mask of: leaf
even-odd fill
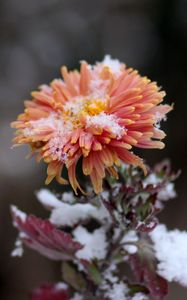
[[[69,300],[70,298],[69,294],[67,290],[63,285],[63,283],[61,286],[61,283],[57,284],[45,283],[44,282],[41,286],[33,290],[33,291],[30,296],[30,300]]]
[[[51,222],[47,220],[43,220],[34,216],[28,216],[25,214],[23,219],[23,213],[13,206],[11,210],[12,213],[14,226],[18,229],[21,234],[21,239],[25,245],[29,246],[28,247],[37,251],[43,255],[54,260],[65,260],[72,259],[77,251],[83,247],[80,243],[74,241],[71,234],[65,232],[55,227]]]
[[[85,290],[87,285],[85,280],[82,274],[75,269],[72,265],[66,262],[63,262],[62,267],[62,275],[65,282],[66,282],[76,290],[81,292]]]
[[[151,217],[147,218],[147,220],[143,222],[140,222],[140,223],[136,228],[137,231],[142,232],[146,232],[146,233],[150,232],[157,226],[158,222],[157,218],[150,216]]]
[[[100,273],[97,267],[94,263],[89,263],[88,262],[87,267],[88,274],[91,280],[97,285],[101,284],[102,280],[101,274]]]
[[[153,261],[149,260],[149,261],[145,258],[140,257],[140,255],[136,254],[130,256],[130,265],[135,277],[138,281],[140,283],[144,284],[148,289],[151,295],[157,299],[158,300],[162,300],[168,293],[168,286],[167,281],[156,273],[156,267],[153,262]]]
[[[137,293],[142,293],[147,294],[149,293],[148,289],[144,286],[139,284],[130,284],[128,285],[130,292],[128,293],[132,296]]]

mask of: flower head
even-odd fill
[[[102,192],[102,182],[107,172],[117,177],[116,166],[120,165],[120,161],[145,168],[142,160],[131,151],[132,147],[147,148],[163,148],[164,144],[159,141],[166,136],[158,127],[159,123],[172,108],[168,105],[160,105],[166,92],[161,91],[155,82],[151,81],[145,77],[141,77],[136,70],[128,68],[117,60],[106,56],[102,63],[97,63],[93,66],[89,65],[84,61],[81,62],[80,73],[76,70],[68,72],[66,67],[61,68],[63,79],[55,79],[48,85],[41,86],[39,91],[32,92],[33,99],[25,102],[25,110],[23,114],[19,115],[18,120],[12,123],[12,127],[17,128],[16,136],[14,140],[14,144],[30,144],[33,153],[38,153],[38,159],[42,159],[48,164],[46,184],[50,183],[55,177],[59,183],[64,184],[68,182],[61,177],[62,169],[66,166],[70,183],[75,191],[81,188],[76,178],[76,164],[82,157],[82,168],[84,175],[89,175],[96,193]]]

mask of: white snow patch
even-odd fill
[[[106,226],[111,224],[112,222],[111,216],[110,215],[108,211],[102,202],[100,202],[100,206],[94,211],[93,212],[91,216],[102,223],[103,224],[107,225]]]
[[[167,201],[167,200],[175,198],[177,195],[176,193],[174,184],[170,182],[171,183],[166,184],[166,186],[164,186],[158,194],[158,196],[159,200],[163,201]]]
[[[102,193],[100,194],[103,199],[108,200],[110,195],[109,191],[102,191],[104,192],[100,192]]]
[[[131,230],[126,234],[125,235],[122,240],[121,243],[124,244],[123,248],[130,254],[134,254],[136,253],[138,249],[136,245],[133,245],[134,242],[135,244],[138,240],[138,237],[135,231]],[[125,245],[125,243],[128,243],[128,245]],[[131,243],[133,244],[130,244]]]
[[[158,273],[170,282],[171,281],[175,281],[180,283],[185,286],[187,286],[187,231],[180,231],[177,229],[170,231],[168,231],[165,225],[159,225],[149,234],[154,243],[154,248],[156,256],[159,261],[158,266]]]
[[[159,191],[158,195],[158,199],[161,201],[167,201],[167,200],[175,198],[177,195],[176,193],[174,184],[171,182],[169,182]],[[144,189],[147,185],[152,184],[154,186],[155,186],[162,182],[162,178],[158,177],[157,175],[153,173],[154,174],[150,174],[143,182]]]
[[[56,129],[60,131],[62,128],[64,124],[63,118],[58,116],[60,115],[56,113],[50,113],[48,117],[35,120],[30,120],[28,124],[29,126],[24,131],[25,138],[36,134],[41,133],[49,132],[49,130],[56,130]]]
[[[64,192],[62,195],[62,201],[70,203],[72,203],[76,200],[75,199],[73,192],[69,191],[71,192]]]
[[[148,297],[144,294],[142,293],[138,293],[134,295],[132,299],[131,297],[131,300],[148,300]]]
[[[105,271],[103,275],[104,281],[102,285],[102,289],[103,287],[104,289],[108,287],[108,282],[112,283],[113,284],[118,282],[119,280],[119,278],[115,275],[114,274],[115,270],[116,272],[116,264],[114,263],[112,263]]]
[[[87,229],[80,225],[73,231],[73,234],[76,241],[80,242],[84,247],[84,248],[76,252],[76,254],[77,258],[90,260],[95,258],[98,259],[104,259],[106,256],[107,249],[108,245],[106,239],[106,233],[104,228],[102,227],[98,229],[91,233],[87,231]]]
[[[80,221],[83,221],[89,218],[94,218],[102,223],[107,220],[109,225],[111,221],[110,215],[102,203],[101,201],[99,207],[98,207],[88,203],[82,203],[84,204],[76,203],[64,203],[57,198],[53,193],[46,189],[41,189],[37,194],[38,200],[45,206],[51,209],[50,221],[54,224],[58,226],[72,226],[76,224]],[[63,193],[62,198],[63,201],[65,200],[69,202],[75,199],[72,192],[66,192],[68,193]]]
[[[119,76],[121,73],[121,69],[122,65],[120,61],[117,59],[112,59],[110,55],[105,55],[105,56],[102,62],[100,63],[104,66],[105,66],[109,67],[112,72],[116,75]]]
[[[59,282],[55,284],[55,289],[58,290],[67,290],[68,289],[68,285],[66,283],[62,282]]]
[[[76,116],[78,114],[84,109],[85,103],[85,98],[84,98],[81,96],[76,96],[78,97],[73,97],[71,100],[66,102],[63,108],[64,108],[64,111],[67,112],[71,113],[72,116]]]
[[[12,205],[11,208],[11,210],[14,216],[15,215],[17,217],[19,217],[24,223],[27,217],[26,213],[23,212],[16,207],[17,206]]]
[[[128,299],[128,294],[129,290],[127,285],[125,283],[121,282],[119,283],[114,283],[111,288],[108,289],[105,293],[105,297],[106,297],[111,300],[118,300],[116,299],[124,300],[128,300],[129,298]]]
[[[77,293],[73,294],[75,295],[69,300],[83,300],[83,296]]]
[[[164,114],[166,113],[156,112],[155,117],[155,128],[158,129],[160,128],[160,125],[161,121],[166,121],[167,119],[166,115]]]
[[[105,97],[108,92],[108,88],[110,83],[110,80],[106,79],[103,79],[101,75],[105,67],[108,67],[113,74],[115,78],[119,77],[121,74],[123,70],[125,65],[121,63],[120,62],[120,61],[116,59],[112,59],[110,55],[106,55],[103,60],[104,61],[98,62],[94,65],[90,66],[91,76],[90,86],[89,87],[90,91],[90,95],[94,96],[95,97]]]
[[[127,232],[121,240],[120,244],[122,245],[124,250],[128,252],[130,254],[134,254],[136,253],[138,249],[136,245],[135,244],[139,239],[136,233],[137,232],[133,230],[129,230],[129,232]],[[120,237],[121,231],[119,228],[115,228],[113,237],[114,243]]]
[[[41,204],[47,207],[51,208],[55,207],[59,207],[61,205],[61,201],[59,201],[55,195],[50,191],[47,189],[40,189],[36,194],[38,199]]]
[[[148,175],[143,182],[143,186],[144,188],[151,184],[151,185],[155,186],[163,181],[162,180],[162,179],[155,174],[153,172],[152,174]]]
[[[100,114],[93,116],[87,116],[86,121],[86,127],[88,128],[94,126],[98,127],[99,128],[104,129],[111,132],[112,133],[119,139],[122,137],[125,132],[125,128],[119,125],[117,118],[114,115],[110,114],[106,114],[105,112],[101,112]]]
[[[51,213],[50,220],[53,224],[58,225],[65,226],[63,225],[72,226],[78,223],[79,221],[88,219],[94,213],[96,213],[96,208],[90,204],[76,204],[70,205],[66,203],[60,203],[60,207],[54,208]]]
[[[15,249],[11,252],[11,256],[14,257],[20,257],[22,256],[24,251],[23,247],[22,238],[27,238],[27,234],[23,232],[20,232],[18,235],[18,236],[15,242]]]
[[[24,251],[23,247],[22,242],[19,237],[18,237],[15,243],[15,249],[11,252],[11,256],[14,257],[20,257],[22,256]]]

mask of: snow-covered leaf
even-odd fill
[[[11,209],[12,213],[14,226],[22,233],[21,238],[24,244],[33,249],[37,251],[43,255],[55,260],[61,260],[73,258],[76,252],[82,248],[82,245],[78,242],[73,240],[72,236],[70,234],[58,229],[52,224],[47,220],[43,220],[34,216],[27,216],[26,214],[24,218],[21,217],[21,212],[13,206]]]

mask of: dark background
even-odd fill
[[[1,138],[0,163],[0,182],[1,186],[0,215],[0,300],[20,300],[27,299],[27,292],[42,281],[51,280],[60,280],[60,266],[27,249],[23,258],[11,258],[10,253],[13,247],[16,236],[16,230],[12,227],[9,209],[11,203],[18,205],[22,209],[44,217],[45,213],[35,199],[34,191],[38,189],[44,185],[45,167],[37,164],[32,160],[25,160],[26,148],[10,150],[13,131],[9,128],[9,124],[23,109],[23,100],[29,97],[29,92],[36,88],[41,83],[47,83],[55,77],[59,77],[59,68],[63,64],[73,67],[78,66],[78,61],[84,59],[92,63],[96,60],[102,60],[105,54],[110,54],[114,57],[139,70],[142,75],[146,75],[157,82],[167,91],[167,102],[175,102],[175,110],[170,114],[167,123],[163,124],[167,133],[166,148],[162,151],[158,150],[144,151],[144,155],[149,163],[157,162],[166,157],[171,158],[175,170],[181,168],[183,172],[177,183],[178,198],[170,202],[160,220],[166,222],[169,228],[187,229],[187,206],[186,202],[187,186],[186,182],[187,174],[186,136],[187,106],[187,0],[96,0],[92,1],[70,0],[65,1],[55,0],[0,0],[0,111],[2,115],[0,123]],[[174,284],[170,291],[169,300],[179,299],[183,300],[187,299],[187,290]]]

